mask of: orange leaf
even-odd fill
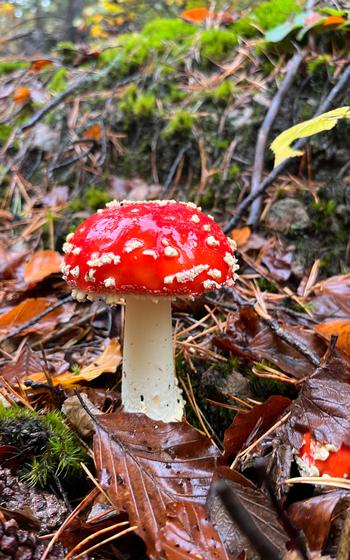
[[[344,18],[340,16],[329,16],[328,19],[327,17],[323,23],[323,26],[338,25],[342,25],[340,24],[346,23],[347,20]]]
[[[24,86],[20,86],[15,89],[15,90],[12,96],[13,101],[17,104],[20,104],[25,102],[29,100],[30,98],[30,89]]]
[[[11,332],[11,330],[16,328],[31,320],[55,303],[55,300],[42,297],[37,298],[28,298],[4,314],[0,315],[0,334],[3,335]],[[60,306],[43,317],[30,327],[21,332],[22,336],[32,332],[39,334],[50,331],[55,327],[64,311]]]
[[[234,17],[229,13],[225,11],[217,13],[204,7],[200,7],[198,8],[194,8],[183,11],[180,15],[181,18],[190,23],[197,24],[202,24],[209,19],[216,21],[220,23],[232,24],[234,21]]]
[[[37,73],[53,64],[53,62],[52,60],[43,58],[44,59],[40,59],[34,60],[31,62],[30,70],[35,73]]]
[[[237,244],[237,247],[241,247],[246,244],[251,234],[251,230],[249,226],[245,226],[241,228],[235,228],[232,232],[232,237]]]
[[[97,123],[95,123],[84,131],[83,133],[83,137],[87,139],[90,139],[98,141],[101,139],[102,132],[101,130],[101,126]]]
[[[84,367],[77,373],[68,371],[59,375],[52,376],[51,380],[54,386],[60,385],[63,386],[70,386],[78,383],[82,381],[91,381],[104,373],[114,373],[121,362],[121,350],[119,342],[115,339],[111,339],[108,345],[98,357],[94,359],[92,363]],[[39,371],[38,372],[27,375],[26,378],[36,382],[46,382],[45,374]]]
[[[315,330],[319,333],[323,335],[327,338],[329,338],[333,335],[338,335],[337,346],[342,353],[350,360],[350,321],[336,320],[338,321],[334,321],[321,323],[315,326]]]
[[[37,283],[54,273],[60,272],[60,267],[62,259],[61,255],[57,252],[52,250],[42,250],[35,253],[25,265],[24,270],[24,280],[28,283]]]

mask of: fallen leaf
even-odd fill
[[[244,246],[247,242],[251,235],[251,230],[249,226],[243,226],[245,227],[237,228],[233,229],[231,234],[232,238],[236,243],[238,248]]]
[[[176,503],[185,501],[192,504],[205,505],[210,484],[220,453],[210,440],[186,423],[164,423],[153,420],[142,414],[118,413],[99,415],[96,420],[96,435],[94,439],[94,455],[100,483],[117,510],[126,510],[129,515],[130,523],[138,526],[136,532],[146,543],[149,555],[157,558],[156,545],[160,530],[165,526],[168,519],[167,507],[176,507]]]
[[[270,147],[275,155],[275,168],[286,159],[299,156],[303,154],[303,151],[292,148],[291,145],[295,140],[311,136],[318,133],[332,129],[337,124],[338,120],[346,118],[346,120],[350,118],[350,106],[344,106],[322,114],[306,121],[299,123],[279,134],[272,143]]]
[[[21,104],[26,102],[30,99],[31,93],[29,88],[25,86],[20,86],[15,89],[15,90],[12,96],[13,101],[17,104]]]
[[[60,272],[62,257],[58,252],[49,249],[36,252],[24,266],[24,280],[28,283],[36,283],[43,280],[52,274]]]
[[[39,371],[45,381],[46,381],[43,371],[44,369],[40,355],[32,350],[27,343],[16,361],[5,364],[0,371],[0,375],[11,384],[16,383],[17,379],[20,380],[28,378],[33,374],[37,374]]]
[[[121,350],[119,342],[115,339],[111,339],[108,345],[100,355],[90,364],[84,367],[78,373],[67,372],[52,378],[53,383],[65,386],[78,383],[82,381],[91,381],[104,373],[114,373],[121,362]]]
[[[349,497],[349,492],[344,490],[337,489],[306,500],[300,501],[293,504],[288,508],[288,515],[295,526],[302,530],[307,538],[309,546],[311,550],[322,551],[327,542],[334,517],[335,510],[342,506],[345,507]]]
[[[252,482],[236,471],[232,470],[227,467],[219,467],[214,474],[212,486],[209,495],[207,507],[211,521],[218,532],[228,551],[234,554],[235,559],[242,553],[249,558],[256,558],[256,553],[251,544],[246,537],[231,518],[219,497],[215,491],[215,481],[223,479],[241,502],[242,507],[249,513],[255,523],[257,528],[264,534],[274,547],[281,551],[281,558],[286,548],[286,544],[289,539],[279,521],[278,516],[269,496],[260,489],[254,486]]]
[[[208,20],[213,20],[220,23],[230,24],[234,23],[235,19],[230,13],[225,11],[219,12],[215,12],[205,7],[200,7],[196,8],[193,8],[183,11],[180,15],[181,18],[190,23],[202,25],[204,23]]]
[[[332,335],[337,335],[337,346],[347,359],[350,360],[350,321],[331,321],[316,325],[314,327],[317,332],[323,335],[328,339],[330,339]]]
[[[32,61],[30,66],[30,70],[35,73],[37,73],[44,69],[49,67],[53,65],[53,61],[49,59],[43,58],[41,59],[37,59]]]
[[[249,442],[249,438],[253,432],[256,438],[261,435],[277,421],[282,414],[291,403],[291,400],[283,396],[275,395],[270,397],[262,404],[257,405],[247,412],[238,413],[235,417],[232,423],[226,430],[224,434],[224,440],[225,458],[227,460],[237,453]]]
[[[200,559],[205,560],[229,560],[230,557],[226,551],[222,541],[219,535],[210,522],[206,509],[198,504],[192,504],[184,502],[178,502],[172,507],[168,507],[166,525],[160,530],[157,542],[157,550],[159,553],[163,552],[168,560],[196,560]]]
[[[340,16],[328,16],[323,22],[323,26],[338,25],[340,25],[347,22],[348,21],[344,18]]]
[[[311,306],[312,313],[319,319],[325,319],[329,320],[334,319],[342,319],[350,321],[350,273],[347,274],[334,276],[317,284],[312,288],[312,292],[307,301]]]
[[[12,330],[18,328],[28,321],[33,319],[55,303],[58,300],[42,297],[37,298],[28,298],[4,314],[0,315],[0,335],[9,334],[10,336]],[[51,331],[60,322],[68,321],[73,311],[73,306],[65,304],[53,310],[33,324],[22,331],[19,336],[24,336],[30,333],[42,334]]]
[[[83,133],[83,137],[86,139],[92,139],[90,140],[100,141],[102,136],[102,130],[100,124],[96,123],[87,128]]]
[[[54,207],[61,206],[65,205],[68,200],[69,194],[69,190],[67,186],[56,186],[41,199],[42,204],[46,207]]]
[[[255,311],[250,308],[241,308],[239,313],[229,315],[225,334],[214,336],[212,340],[214,344],[237,355],[253,361],[266,360],[292,376],[298,379],[308,376],[312,371],[309,360],[301,353],[285,342],[266,325],[260,319]],[[282,324],[284,331],[307,346],[320,357],[327,351],[327,344],[314,331],[301,326],[293,326],[286,324]]]

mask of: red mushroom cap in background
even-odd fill
[[[339,450],[335,450],[332,445],[322,445],[315,441],[309,431],[304,435],[303,444],[300,450],[298,463],[304,472],[308,471],[313,472],[314,470],[313,476],[318,470],[319,476],[327,475],[332,477],[347,478],[350,474],[350,447],[344,444],[343,443]]]
[[[233,255],[235,243],[226,237],[220,228],[211,217],[206,215],[192,203],[180,203],[173,201],[132,202],[130,201],[120,202],[113,201],[83,222],[74,233],[69,234],[63,248],[66,253],[62,269],[64,277],[73,289],[73,296],[82,301],[87,294],[89,298],[103,297],[112,304],[116,294],[149,294],[157,296],[196,295],[219,288],[232,285],[235,278],[236,260]]]

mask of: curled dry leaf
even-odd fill
[[[238,248],[245,246],[251,235],[251,230],[249,226],[243,226],[245,227],[237,228],[233,229],[231,234],[232,238],[236,243]]]
[[[320,320],[324,319],[328,321],[334,319],[350,320],[350,273],[347,274],[334,276],[326,280],[315,285],[312,290],[312,296],[308,299],[308,303],[311,304],[311,308],[314,315]]]
[[[62,256],[57,252],[49,249],[36,252],[24,266],[24,280],[28,283],[36,283],[41,281],[50,275],[55,273],[59,273],[62,260]]]
[[[55,304],[57,300],[43,297],[37,298],[28,298],[4,314],[0,315],[0,335],[11,335],[11,331],[21,326],[31,320],[51,306]],[[19,336],[24,336],[29,333],[43,334],[52,330],[59,322],[67,322],[72,315],[74,306],[71,304],[65,304],[50,312],[32,325],[21,332]]]
[[[74,372],[68,371],[58,375],[54,375],[50,378],[54,386],[60,385],[66,387],[80,383],[82,381],[91,381],[98,377],[103,373],[114,373],[121,361],[121,352],[119,342],[115,339],[111,339],[108,345],[100,355],[90,364],[84,367],[79,372]],[[26,377],[29,379],[36,382],[43,382],[46,380],[43,373],[33,374]]]
[[[314,551],[321,551],[326,544],[334,518],[335,510],[345,506],[349,499],[349,492],[344,490],[337,489],[293,504],[288,509],[288,513],[293,524],[297,527],[302,530],[307,538],[310,549]]]
[[[96,419],[96,435],[94,441],[94,454],[100,482],[117,510],[126,510],[131,524],[138,527],[136,531],[146,542],[148,554],[153,558],[159,558],[156,547],[161,529],[165,527],[168,520],[169,508],[177,507],[177,503],[187,502],[192,505],[205,505],[213,473],[220,455],[217,449],[209,439],[185,423],[164,423],[150,419],[142,414],[130,414],[120,412],[101,415]],[[187,525],[186,516],[194,515],[195,510],[188,509],[180,523]],[[160,539],[171,539],[172,530],[169,526]]]

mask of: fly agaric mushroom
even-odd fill
[[[350,476],[350,447],[344,444],[337,450],[332,444],[321,444],[314,440],[310,432],[304,433],[303,444],[296,460],[300,470],[303,475],[312,476],[321,476],[325,475],[333,477],[346,478]]]
[[[112,305],[120,302],[122,297],[126,303],[124,337],[122,388],[122,403],[126,412],[142,412],[154,420],[171,421],[180,421],[183,415],[184,402],[175,374],[173,355],[171,311],[171,300],[176,296],[193,296],[225,286],[233,285],[237,267],[234,255],[235,244],[225,236],[213,218],[204,214],[193,204],[165,200],[148,202],[112,201],[81,224],[74,233],[69,234],[63,248],[65,255],[62,270],[64,278],[73,289],[72,296],[79,301],[101,299]]]

